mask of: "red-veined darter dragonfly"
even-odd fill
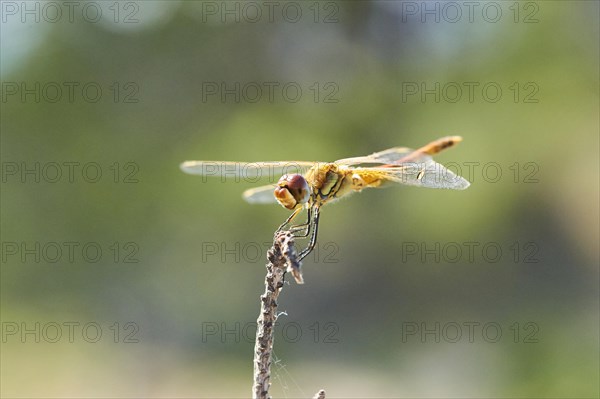
[[[268,185],[247,190],[243,194],[243,198],[250,203],[278,203],[293,212],[279,228],[278,232],[290,224],[303,209],[307,209],[307,222],[287,228],[297,237],[310,237],[309,245],[297,256],[300,261],[312,251],[316,243],[320,211],[322,206],[355,192],[359,192],[366,188],[384,187],[393,184],[401,184],[431,188],[463,190],[471,185],[468,181],[432,160],[431,156],[462,141],[461,136],[447,136],[434,141],[416,150],[404,147],[395,147],[365,156],[342,159],[332,162],[281,161],[261,162],[186,161],[181,164],[181,168],[185,173],[207,176],[229,177],[252,173],[254,177],[270,173],[284,173],[275,185]],[[293,168],[302,173],[285,173]]]

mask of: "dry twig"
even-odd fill
[[[270,368],[272,359],[274,328],[277,317],[277,300],[284,283],[285,272],[290,271],[298,283],[303,283],[302,275],[294,244],[293,234],[284,231],[279,233],[275,237],[273,246],[268,252],[267,274],[265,280],[265,291],[261,298],[261,310],[257,322],[257,328],[254,355],[254,373],[253,398],[258,399],[270,398],[268,391],[270,387]]]
[[[290,272],[298,284],[303,284],[303,278],[301,270],[301,264],[298,259],[294,244],[294,237],[290,232],[284,231],[276,234],[272,247],[268,252],[267,274],[265,280],[265,291],[261,298],[261,310],[257,322],[257,329],[254,352],[254,372],[253,399],[270,399],[269,393],[270,383],[270,369],[272,358],[275,323],[277,319],[277,300],[284,284],[285,273]],[[314,395],[313,399],[325,399],[325,391],[321,390]]]

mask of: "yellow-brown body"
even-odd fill
[[[320,206],[340,198],[352,192],[359,192],[363,189],[369,187],[377,187],[381,185],[382,181],[375,173],[362,172],[359,176],[353,169],[345,165],[338,165],[335,163],[319,163],[312,167],[304,176],[308,184],[312,191],[309,205],[315,205]]]

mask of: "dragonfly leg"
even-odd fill
[[[298,260],[301,261],[313,250],[316,244],[318,230],[319,216],[319,208],[315,206],[313,220],[311,224],[313,225],[314,229],[311,236],[309,244],[304,250],[302,250],[298,256]]]
[[[286,220],[283,224],[279,226],[275,233],[276,234],[283,230],[286,225],[287,225],[301,212],[302,208],[301,207],[297,209],[286,219]]]
[[[310,234],[312,218],[312,209],[308,207],[307,212],[307,219],[305,223],[298,225],[293,226],[288,230],[293,233],[295,237],[306,237]],[[300,232],[304,232],[305,233],[300,233]]]

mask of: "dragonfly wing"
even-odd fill
[[[227,177],[233,177],[245,179],[249,181],[254,182],[262,178],[268,178],[272,181],[276,180],[284,174],[299,173],[303,173],[316,163],[315,162],[297,161],[281,161],[259,162],[237,162],[215,161],[186,161],[179,166],[184,173],[206,176]]]
[[[416,150],[405,147],[395,147],[366,156],[342,159],[335,162],[337,164],[351,165],[368,164],[398,164],[406,162],[416,162],[423,163],[431,160],[430,156],[438,153],[447,148],[459,143],[463,139],[459,136],[449,136],[435,140]]]
[[[336,164],[348,165],[369,164],[388,164],[393,163],[401,159],[407,155],[413,152],[414,150],[404,147],[395,147],[386,150],[374,153],[370,155],[365,156],[348,158],[342,159],[335,161]]]
[[[275,185],[268,185],[246,190],[242,195],[244,199],[249,203],[256,204],[266,204],[277,203],[276,199],[274,195]]]
[[[394,164],[399,164],[409,160],[412,162],[426,162],[432,159],[430,156],[417,150],[405,147],[395,147],[366,156],[342,159],[334,162],[340,164],[352,166],[352,165],[369,164],[379,164],[383,165]]]
[[[383,167],[365,168],[366,173],[380,173],[382,179],[401,184],[431,188],[437,188],[461,190],[468,188],[470,184],[467,180],[448,169],[442,165],[432,160],[424,162],[409,162],[403,163],[397,167]],[[356,172],[360,174],[360,167]]]

